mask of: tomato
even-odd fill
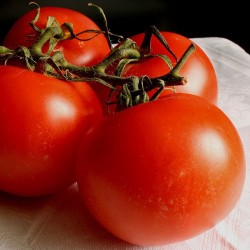
[[[176,33],[164,31],[160,31],[167,42],[170,48],[178,59],[179,60],[192,42],[195,46],[195,50],[187,59],[184,65],[179,72],[180,76],[186,77],[187,81],[185,85],[175,87],[175,92],[195,94],[202,97],[216,104],[218,99],[218,85],[216,73],[211,61],[203,50],[196,44],[186,37]],[[158,77],[167,74],[170,70],[166,63],[159,57],[144,58],[138,62],[129,64],[125,69],[122,76],[128,76],[133,75],[138,76],[142,76],[146,75],[150,77]],[[155,36],[152,36],[151,45],[151,50],[150,54],[160,54],[169,56],[174,66],[176,63],[174,57],[169,53]],[[130,37],[134,41],[140,46],[144,37],[144,32]],[[164,92],[161,96],[172,94],[174,91],[166,88]]]
[[[76,162],[77,181],[81,198],[95,218],[109,231],[124,241],[139,245],[159,245],[177,242],[189,239],[206,231],[228,216],[239,200],[243,188],[245,177],[245,158],[243,146],[238,133],[230,119],[215,105],[201,97],[195,95],[183,93],[178,93],[164,98],[138,105],[124,110],[106,118],[89,130],[84,139],[80,144]]]
[[[75,177],[74,164],[76,149],[82,132],[84,132],[96,122],[103,117],[99,101],[94,91],[88,84],[80,83],[67,83],[45,75],[16,67],[12,66],[0,66],[0,81],[1,85],[0,100],[0,115],[1,119],[0,128],[0,190],[17,195],[24,196],[36,196],[52,194],[60,191],[75,182]]]
[[[75,39],[62,40],[57,45],[53,51],[62,51],[67,61],[75,65],[79,65],[92,66],[103,60],[103,59],[110,51],[108,42],[104,34],[101,34],[88,41],[82,41]],[[40,15],[38,21],[34,24],[40,29],[45,29],[47,22],[49,16],[53,16],[61,26],[65,22],[72,23],[74,32],[76,34],[85,30],[100,30],[100,29],[95,22],[85,15],[77,11],[66,8],[58,7],[51,7],[40,7]],[[11,49],[15,49],[19,46],[24,46],[29,47],[38,39],[39,35],[36,31],[33,30],[29,24],[34,18],[36,16],[37,10],[33,9],[22,16],[15,22],[8,32],[3,42],[3,45]],[[95,33],[85,33],[78,36],[81,39],[87,39],[95,36]],[[43,49],[45,53],[48,49],[48,43]]]

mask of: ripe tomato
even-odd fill
[[[80,41],[76,39],[72,39],[60,41],[55,48],[54,51],[59,50],[63,52],[66,59],[69,62],[75,65],[79,65],[92,66],[103,60],[103,59],[110,51],[109,45],[104,34],[101,34],[88,41]],[[40,7],[40,15],[36,25],[40,29],[45,29],[47,21],[49,16],[54,16],[60,25],[66,22],[72,23],[74,32],[76,34],[85,30],[100,30],[100,29],[95,22],[85,15],[79,12],[70,9],[58,7]],[[15,22],[8,32],[3,42],[3,45],[11,49],[15,49],[19,46],[24,46],[29,47],[38,39],[39,35],[36,31],[33,30],[29,24],[34,18],[36,16],[37,10],[33,9],[22,16]],[[93,37],[96,33],[86,33],[79,35],[79,38],[86,39]],[[43,51],[44,52],[48,51],[48,46],[44,46]]]
[[[176,86],[175,89],[177,92],[194,94],[202,97],[210,101],[215,104],[217,103],[218,95],[218,86],[216,73],[211,61],[203,50],[196,44],[186,37],[176,33],[171,32],[161,31],[161,33],[166,40],[170,48],[179,60],[192,42],[195,46],[196,50],[189,56],[185,64],[180,70],[179,75],[187,78],[187,84],[180,86]],[[138,76],[142,76],[146,75],[150,77],[158,77],[166,74],[170,71],[167,65],[160,57],[155,57],[151,58],[147,58],[135,63],[130,63],[125,69],[122,76],[128,76],[133,75]],[[152,36],[151,45],[151,54],[161,54],[169,56],[174,66],[176,63],[173,56],[169,53],[155,36]],[[140,46],[144,37],[144,33],[142,33],[129,37]],[[173,90],[165,89],[164,93],[160,96],[163,96],[173,92]]]
[[[190,94],[179,93],[150,102],[132,107],[108,117],[97,124],[88,132],[85,139],[80,144],[76,163],[79,191],[83,200],[93,215],[105,228],[118,237],[130,243],[141,245],[158,245],[172,243],[188,239],[202,233],[211,228],[226,217],[235,206],[241,194],[245,177],[245,156],[241,140],[235,127],[225,114],[215,105],[200,97]]]
[[[61,190],[75,182],[74,162],[76,149],[81,133],[86,131],[95,122],[103,116],[98,98],[93,90],[88,84],[80,83],[67,83],[38,73],[12,66],[0,66],[0,80],[1,84],[0,99],[0,115],[1,119],[0,128],[0,190],[17,195],[26,196],[35,196],[51,194]]]

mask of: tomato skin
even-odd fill
[[[175,87],[176,92],[194,94],[202,97],[210,101],[215,104],[217,104],[218,96],[218,86],[216,73],[211,61],[203,50],[196,44],[186,37],[176,33],[164,31],[160,32],[166,40],[169,46],[179,60],[192,42],[195,46],[196,50],[190,55],[179,73],[182,76],[187,78],[187,83],[184,85]],[[169,68],[163,60],[158,57],[153,58],[149,58],[142,60],[137,63],[129,64],[125,69],[123,75],[126,76],[134,75],[138,76],[142,76],[146,75],[150,77],[158,77],[164,75],[169,72]],[[176,63],[174,59],[155,36],[152,36],[151,47],[151,54],[163,54],[168,55],[174,66]],[[140,46],[145,35],[141,33],[130,37],[134,41]],[[166,89],[161,96],[172,94],[173,90]]]
[[[116,236],[128,242],[139,245],[160,245],[177,242],[191,238],[208,230],[226,217],[235,206],[241,194],[245,177],[245,156],[241,140],[233,124],[219,108],[204,99],[194,95],[179,93],[153,102],[139,105],[122,111],[106,118],[88,132],[85,139],[80,145],[76,163],[77,171],[77,181],[82,199],[96,219],[108,230]]]
[[[59,50],[63,52],[66,59],[69,62],[75,65],[84,66],[92,66],[103,60],[103,59],[110,51],[109,45],[104,35],[101,34],[89,41],[80,41],[76,39],[64,40],[59,42],[54,50],[54,51]],[[47,6],[49,7],[40,7],[40,16],[35,25],[40,29],[45,29],[48,17],[53,15],[61,26],[64,22],[69,22],[73,24],[73,29],[75,34],[88,29],[96,30],[100,30],[100,29],[95,22],[85,15],[79,12],[66,8]],[[24,46],[29,47],[38,39],[39,35],[36,31],[33,30],[29,24],[34,18],[36,16],[37,10],[33,9],[22,16],[15,22],[8,32],[3,42],[3,45],[11,49],[15,49],[19,46]],[[84,39],[89,38],[95,35],[94,33],[87,33],[79,36],[79,38]],[[44,45],[43,52],[47,51],[48,47]]]
[[[94,91],[90,88],[88,84],[80,83],[67,83],[41,74],[11,66],[0,66],[0,82],[1,86],[0,99],[0,115],[1,119],[0,128],[0,190],[17,195],[24,196],[36,196],[52,194],[60,191],[75,182],[75,176],[74,165],[75,153],[81,133],[89,129],[92,124],[103,117],[99,101]]]

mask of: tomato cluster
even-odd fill
[[[92,214],[103,226],[117,237],[133,244],[142,245],[161,245],[186,240],[208,230],[226,217],[235,206],[241,194],[245,177],[245,155],[239,134],[231,121],[217,105],[218,87],[216,73],[210,60],[203,50],[189,39],[179,34],[154,29],[123,39],[114,47],[110,46],[110,35],[108,29],[102,32],[97,25],[85,15],[69,9],[56,7],[42,7],[27,13],[18,20],[9,31],[0,50],[0,81],[1,85],[0,100],[0,190],[19,196],[34,197],[55,194],[77,182],[81,198]]]

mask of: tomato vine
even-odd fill
[[[39,39],[29,47],[22,46],[15,49],[10,49],[4,46],[0,46],[0,59],[7,65],[9,59],[13,58],[24,61],[27,68],[35,72],[37,65],[44,67],[38,67],[41,73],[63,80],[81,82],[98,82],[105,85],[111,89],[112,93],[118,92],[117,97],[117,105],[124,108],[136,105],[145,102],[157,99],[165,87],[171,86],[182,85],[186,84],[187,80],[184,76],[179,76],[179,71],[189,56],[195,49],[194,43],[190,45],[179,61],[171,50],[166,41],[159,31],[155,26],[150,26],[146,32],[142,46],[138,46],[129,38],[124,39],[122,36],[116,35],[108,31],[108,24],[103,10],[98,6],[90,3],[89,6],[94,6],[98,8],[103,17],[105,30],[85,30],[75,35],[71,22],[60,25],[54,17],[49,17],[47,23],[45,30],[40,30],[35,24],[39,18],[40,8],[37,4],[37,13],[35,17],[30,23],[31,27],[40,34]],[[105,34],[108,41],[111,47],[111,35],[123,40],[122,45],[116,48],[112,48],[110,54],[102,61],[94,66],[77,66],[68,62],[61,51],[57,51],[50,55],[51,51],[59,41],[67,39],[81,39],[77,36],[85,32],[95,34],[87,40],[93,39],[100,34]],[[171,61],[167,56],[159,54],[150,56],[157,56],[163,59],[171,70],[167,74],[154,78],[150,78],[146,76],[138,77],[137,76],[123,77],[121,75],[123,68],[132,61],[135,61],[149,56],[150,50],[150,42],[153,34],[159,39],[166,49],[176,60],[177,64],[173,67]],[[108,74],[106,68],[118,61],[115,74]],[[47,43],[51,44],[46,54],[42,52],[42,48]],[[151,97],[147,96],[147,92],[153,89],[157,89],[156,93]]]

